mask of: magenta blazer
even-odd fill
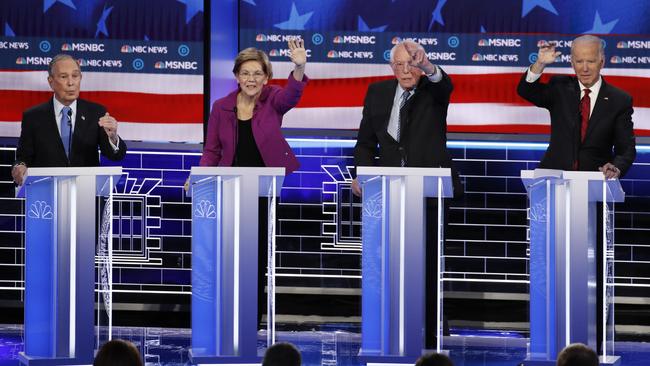
[[[304,88],[308,81],[308,77],[304,75],[302,81],[297,81],[290,73],[286,87],[271,85],[264,86],[254,108],[252,120],[252,130],[255,141],[266,167],[286,167],[286,175],[294,171],[299,167],[299,163],[283,135],[281,129],[283,116],[299,102]],[[238,90],[214,102],[209,118],[207,135],[202,156],[200,162],[200,166],[232,166],[237,142],[237,134],[238,124],[235,110]]]

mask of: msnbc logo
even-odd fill
[[[402,40],[401,38],[396,36],[397,37],[393,37],[391,41],[392,44],[395,45],[401,42]]]
[[[61,50],[64,51],[72,51],[72,45],[68,43],[64,43],[63,45],[62,43]]]
[[[280,52],[276,49],[271,49],[269,52],[269,56],[274,57],[280,56]]]
[[[16,59],[16,64],[19,65],[26,65],[28,63],[26,58],[24,57],[20,57]]]
[[[622,49],[626,48],[629,48],[629,44],[627,42],[623,41],[619,41],[617,44],[617,48],[624,48]]]
[[[164,63],[165,62],[159,61],[155,63],[154,66],[155,69],[164,69],[166,68]]]
[[[488,41],[485,39],[480,39],[478,42],[478,46],[486,46],[488,45]]]
[[[133,48],[129,45],[123,45],[120,50],[122,54],[123,53],[133,53]]]
[[[333,43],[338,44],[343,43],[343,38],[340,36],[335,36],[333,39]]]

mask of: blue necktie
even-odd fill
[[[71,123],[70,118],[68,113],[72,110],[69,106],[64,106],[62,110],[62,115],[60,127],[60,133],[62,141],[64,146],[65,152],[67,157],[69,157],[69,153],[71,128]]]

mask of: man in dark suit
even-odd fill
[[[605,58],[603,46],[601,39],[591,35],[584,35],[573,40],[571,48],[571,63],[576,76],[554,76],[546,83],[539,80],[544,68],[553,63],[560,54],[553,45],[545,43],[540,47],[537,60],[522,77],[518,86],[518,95],[538,106],[548,109],[551,115],[551,134],[549,146],[540,164],[541,168],[588,171],[600,170],[608,178],[620,178],[629,170],[636,156],[635,141],[632,118],[633,110],[632,97],[626,92],[607,83],[600,74]],[[601,348],[602,334],[602,259],[602,229],[597,229],[597,272],[597,345]],[[602,227],[602,218],[598,215],[598,225]]]
[[[117,121],[107,113],[103,106],[79,98],[80,86],[82,75],[78,63],[69,55],[62,54],[54,57],[48,66],[48,82],[54,93],[53,98],[47,102],[33,107],[23,113],[20,137],[17,150],[17,159],[12,168],[12,176],[17,185],[21,185],[28,167],[36,167],[99,166],[98,148],[105,157],[112,160],[120,160],[125,156],[127,147],[117,134]]]
[[[540,47],[537,60],[522,77],[518,86],[519,95],[537,106],[548,109],[551,115],[551,134],[549,146],[540,164],[540,168],[589,171],[600,170],[609,178],[622,177],[632,165],[636,155],[632,118],[633,110],[632,98],[629,94],[607,83],[600,75],[600,71],[604,65],[604,52],[601,40],[596,36],[586,35],[577,38],[572,42],[571,53],[571,63],[576,75],[554,76],[546,83],[540,81],[540,77],[545,67],[553,63],[560,54],[553,45],[545,44]]]
[[[354,151],[355,165],[362,166],[448,167],[452,168],[452,161],[446,146],[446,119],[450,97],[453,87],[450,79],[442,69],[429,61],[422,46],[414,42],[406,41],[396,45],[391,51],[390,64],[396,79],[387,80],[374,83],[369,86],[364,103],[363,114]],[[432,348],[435,343],[436,306],[437,302],[435,276],[437,265],[437,203],[435,199],[426,199],[426,277],[425,284],[426,308],[425,347]],[[455,197],[462,195],[462,188],[457,172],[452,169],[452,177]],[[352,190],[357,195],[361,195],[361,187],[355,178],[352,183]],[[445,217],[448,208],[445,204]]]

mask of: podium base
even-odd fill
[[[50,366],[73,365],[92,365],[94,359],[69,358],[65,357],[57,358],[51,358],[28,356],[23,352],[19,352],[18,359],[19,365],[32,366]]]
[[[621,360],[620,356],[599,356],[599,366],[621,366]],[[530,359],[526,358],[522,363],[522,365],[527,366],[556,366],[556,360],[548,360]]]
[[[198,355],[194,355],[191,349],[188,352],[189,360],[191,364],[196,365],[216,364],[221,365],[235,365],[244,366],[242,365],[259,366],[262,361],[262,357],[256,356],[218,356]]]
[[[412,366],[419,357],[409,356],[385,355],[374,355],[362,354],[360,353],[358,357],[359,362],[368,366],[387,366],[391,365],[395,366],[400,365],[408,365]]]

